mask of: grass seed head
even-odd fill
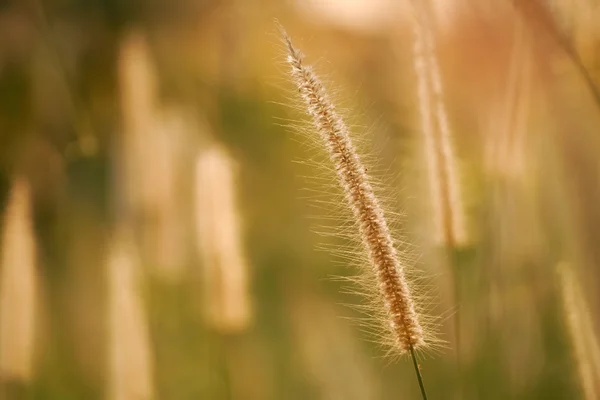
[[[302,53],[294,47],[288,34],[281,28],[283,40],[288,52],[287,61],[291,69],[290,73],[315,128],[325,146],[347,204],[350,208],[376,280],[378,296],[384,309],[382,313],[385,317],[387,328],[393,338],[394,348],[401,353],[407,352],[411,348],[418,348],[425,345],[425,335],[400,258],[395,247],[383,210],[378,199],[375,195],[367,171],[358,155],[347,128],[330,99],[323,85],[310,66],[304,64]]]

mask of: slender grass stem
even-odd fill
[[[423,400],[427,400],[427,396],[422,376],[413,347],[411,343],[409,347],[411,357],[413,362],[413,364],[418,381],[421,393]]]
[[[452,271],[452,282],[453,286],[452,299],[454,305],[458,308],[454,314],[454,343],[455,351],[456,371],[457,377],[455,382],[458,398],[462,399],[464,390],[462,359],[461,332],[461,311],[460,309],[463,298],[463,270],[461,267],[457,254],[457,250],[454,248],[446,248],[447,255]]]
[[[584,81],[597,107],[600,108],[600,90],[596,84],[592,75],[569,39],[557,26],[553,17],[543,5],[535,1],[529,2],[525,2],[517,0],[512,1],[528,20],[534,19],[539,25],[565,54],[570,60]]]

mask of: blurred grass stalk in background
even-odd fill
[[[432,235],[436,244],[450,248],[465,246],[468,242],[467,230],[465,220],[460,183],[449,120],[447,114],[444,96],[443,82],[437,57],[434,37],[431,31],[433,27],[432,19],[424,4],[416,3],[414,10],[415,15],[414,28],[413,61],[418,84],[418,90],[417,95],[421,120],[421,132],[423,136],[424,157],[428,174],[429,191],[434,229]]]
[[[108,400],[126,400],[133,399],[148,400],[156,397],[154,386],[154,364],[153,353],[149,335],[144,298],[141,291],[143,272],[133,239],[131,228],[127,227],[118,227],[112,235],[107,261],[108,289],[108,313],[109,363],[109,379]]]
[[[36,242],[32,225],[31,195],[29,183],[24,177],[18,176],[13,180],[4,214],[2,238],[2,257],[0,281],[0,374],[2,381],[1,395],[5,397],[12,396],[7,385],[13,383],[26,386],[31,384],[34,372],[36,332],[39,328],[38,307],[38,277],[36,260],[37,256]]]
[[[235,181],[234,177],[236,168],[234,162],[221,145],[213,143],[198,151],[195,168],[195,198],[196,230],[199,254],[202,261],[204,282],[203,290],[207,321],[209,325],[218,331],[224,333],[240,331],[246,328],[251,321],[251,308],[250,303],[247,261],[242,253],[242,242],[240,234],[240,222],[235,191]]]
[[[123,121],[123,136],[121,141],[122,167],[118,169],[124,177],[118,190],[122,190],[121,199],[117,201],[119,207],[123,207],[124,217],[142,225],[142,243],[144,251],[144,260],[155,266],[156,274],[165,279],[176,282],[182,278],[185,261],[185,236],[181,213],[182,201],[177,195],[178,179],[181,175],[183,148],[188,144],[190,139],[187,129],[193,129],[180,110],[161,107],[158,100],[158,80],[147,42],[143,32],[133,30],[125,35],[120,48],[119,65],[120,90]]]

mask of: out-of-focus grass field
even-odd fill
[[[420,364],[430,399],[589,399],[581,379],[582,363],[569,332],[556,265],[566,265],[576,275],[588,311],[585,323],[598,333],[600,249],[600,97],[600,3],[589,0],[489,1],[431,0],[431,14],[456,154],[469,240],[465,247],[449,248],[435,243],[426,172],[412,55],[410,1],[309,0],[25,0],[0,3],[0,202],[5,216],[0,277],[0,323],[0,395],[2,399],[100,399],[364,400],[420,398],[410,358],[388,358],[374,335],[360,328],[358,287],[339,278],[359,275],[356,264],[320,248],[346,250],[344,237],[317,234],[352,225],[317,201],[327,197],[336,182],[319,180],[317,140],[290,127],[303,119],[274,19],[281,21],[330,89],[368,155],[371,171],[381,184],[399,231],[414,248],[414,264],[427,276],[446,349],[420,355]],[[600,364],[594,364],[594,338],[587,337],[588,381],[600,396]],[[35,328],[20,330],[24,314],[33,316]],[[8,221],[19,214],[21,226],[10,230]],[[211,161],[202,162],[204,152],[217,148]],[[15,344],[9,339],[29,336],[34,340]],[[14,372],[24,356],[32,364]]]

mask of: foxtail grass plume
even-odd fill
[[[239,331],[247,327],[251,320],[251,309],[249,291],[248,265],[243,253],[239,212],[236,196],[235,165],[231,157],[221,145],[214,143],[200,150],[197,156],[195,167],[195,206],[198,249],[204,272],[204,286],[207,322],[216,330],[224,333]]]
[[[29,183],[23,177],[17,177],[13,182],[5,211],[2,242],[2,256],[0,292],[0,377],[28,382],[32,379],[34,358],[34,343],[36,324],[36,299],[37,295],[36,278],[36,246],[32,223],[31,196]]]
[[[336,175],[356,222],[363,245],[367,253],[378,287],[378,293],[383,305],[387,328],[390,332],[397,352],[404,353],[425,345],[425,336],[405,274],[380,203],[373,191],[369,176],[356,151],[348,130],[329,98],[323,85],[310,66],[304,65],[302,53],[293,46],[290,38],[281,27],[283,39],[288,51],[287,61],[291,68],[291,76],[305,104],[308,113],[335,168]]]
[[[420,114],[428,176],[435,228],[435,241],[440,244],[444,244],[451,247],[459,247],[467,244],[468,239],[455,155],[452,143],[452,136],[444,99],[444,89],[433,36],[430,29],[430,20],[423,5],[415,4],[415,10],[413,60],[414,69],[417,77],[417,85]]]
[[[565,262],[558,264],[557,269],[560,281],[564,312],[569,333],[574,352],[575,360],[577,362],[581,387],[586,400],[600,399],[600,347],[594,331],[592,319],[583,294],[582,288],[571,266]]]
[[[148,327],[141,291],[141,269],[131,233],[124,228],[120,228],[111,240],[107,262],[108,290],[109,372],[109,387],[108,400],[148,400],[154,398],[153,372],[154,366]]]

